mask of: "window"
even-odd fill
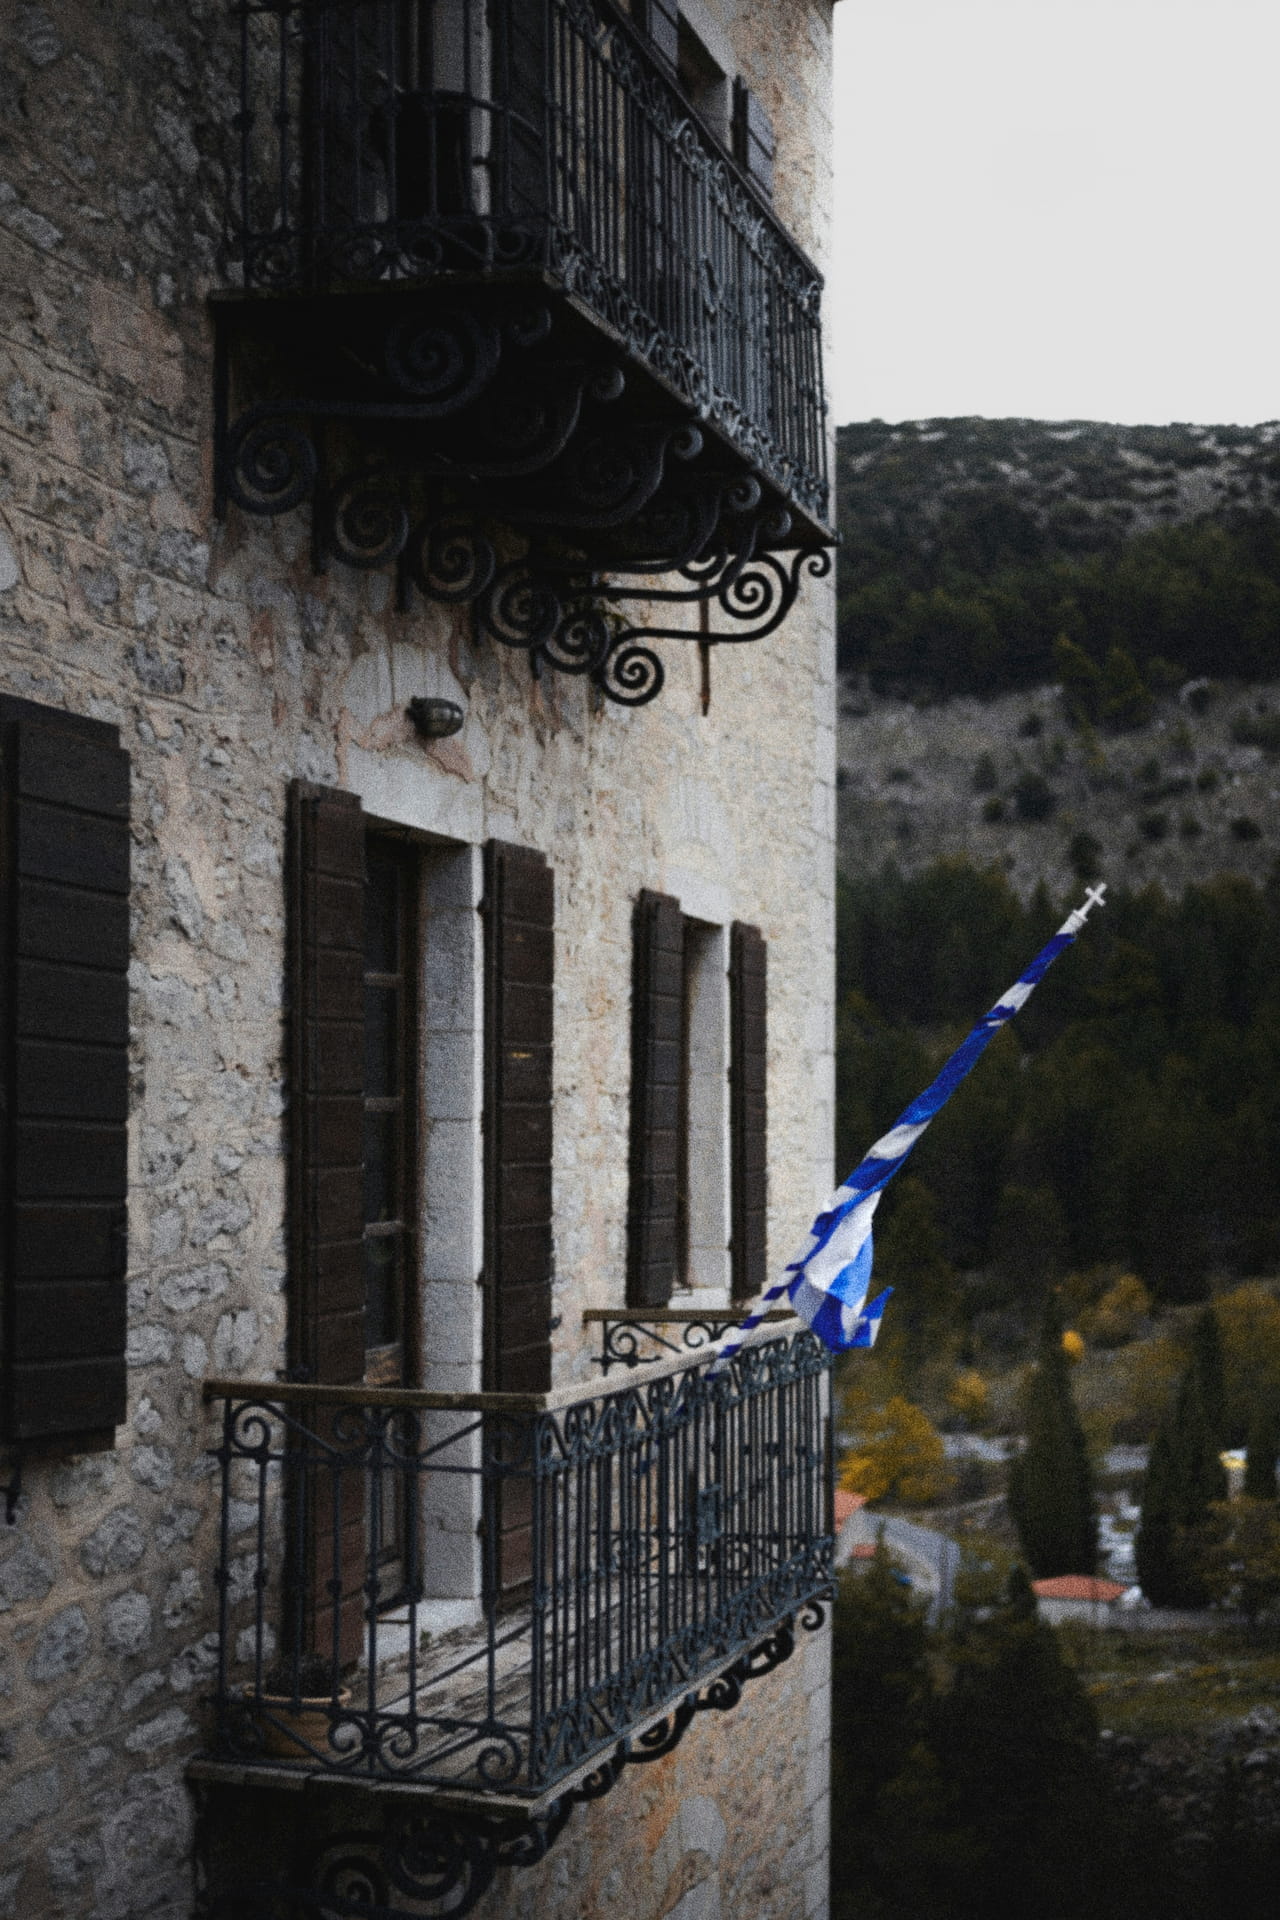
[[[631,12],[640,30],[648,36],[657,52],[674,67],[678,58],[678,0],[631,0]]]
[[[0,1435],[9,1442],[106,1433],[125,1418],[125,1322],[129,907],[129,763],[113,727],[3,696],[0,702],[0,1190]]]
[[[764,1279],[766,1204],[765,1081],[765,944],[757,929],[738,924],[728,930],[687,917],[672,897],[645,891],[636,902],[633,937],[631,1140],[628,1224],[628,1305],[652,1309],[667,1306],[676,1288],[740,1299],[757,1292]]]
[[[678,26],[677,76],[684,95],[713,136],[723,144],[728,145],[730,132],[730,90],[727,76],[687,20],[681,16]]]
[[[495,842],[484,850],[484,901],[480,901],[480,850],[431,840],[367,819],[357,796],[297,781],[290,799],[291,1131],[290,1345],[292,1365],[324,1384],[424,1385],[434,1390],[539,1390],[550,1385],[553,874],[542,855]],[[465,1600],[477,1591],[477,1514],[464,1509],[463,1476],[427,1475],[422,1508],[434,1598]],[[360,1573],[363,1518],[345,1516],[341,1643],[359,1647],[363,1601],[346,1576]],[[527,1558],[529,1517],[504,1500],[497,1515],[500,1577],[514,1585]],[[323,1644],[333,1546],[316,1535],[311,1551],[309,1636]],[[389,1561],[400,1552],[398,1535],[380,1542]]]
[[[365,870],[363,1226],[365,1382],[393,1386],[405,1385],[417,1372],[411,1300],[416,1262],[417,1179],[416,1170],[417,994],[417,913],[418,867],[411,847],[371,832],[366,835]]]
[[[723,1300],[728,1282],[729,1241],[728,1094],[728,959],[725,929],[685,916],[683,920],[683,990],[680,1124],[677,1145],[677,1205],[676,1286]]]

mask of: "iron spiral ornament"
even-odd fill
[[[230,432],[223,457],[224,483],[231,499],[247,514],[258,516],[283,514],[302,504],[312,492],[319,469],[314,441],[298,419],[273,406],[255,409],[241,418]]]

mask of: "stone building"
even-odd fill
[[[831,1183],[833,644],[818,274],[829,241],[830,0],[45,0],[0,18],[0,1126],[0,1916],[385,1914],[811,1920],[826,1912],[827,1630],[831,1540],[823,1363],[808,1336],[774,1325],[715,1377],[698,1349],[778,1267]]]

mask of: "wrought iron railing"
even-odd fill
[[[817,1621],[833,1568],[825,1349],[804,1332],[750,1346],[714,1377],[691,1357],[623,1388],[586,1394],[469,1396],[210,1381],[205,1397],[221,1402],[217,1751],[221,1758],[343,1777],[536,1799],[593,1770],[667,1751],[700,1704],[728,1706],[745,1678],[786,1656],[797,1612]],[[431,1639],[442,1616],[431,1595],[465,1599],[467,1553],[479,1545],[472,1620]]]
[[[709,422],[820,525],[827,521],[828,493],[820,344],[820,277],[757,191],[693,112],[672,77],[611,0],[233,0],[241,48],[236,180],[227,240],[245,289],[299,292],[534,273],[560,287],[703,422]]]
[[[605,1376],[617,1365],[632,1370],[657,1363],[667,1356],[701,1352],[713,1345],[727,1331],[739,1323],[747,1310],[747,1303],[721,1308],[594,1308],[583,1310],[583,1325],[601,1330],[601,1351],[593,1358]],[[797,1323],[791,1308],[768,1310],[759,1317],[762,1324]]]

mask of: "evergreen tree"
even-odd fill
[[[876,1244],[877,1287],[891,1286],[895,1289],[893,1322],[886,1322],[885,1357],[900,1364],[904,1379],[910,1380],[921,1365],[941,1351],[954,1323],[959,1295],[954,1272],[945,1256],[937,1221],[937,1204],[933,1194],[920,1180],[906,1174],[898,1180],[892,1213]]]
[[[1065,634],[1059,634],[1052,645],[1053,663],[1063,689],[1069,714],[1076,725],[1098,719],[1100,710],[1102,673],[1096,662]]]
[[[1038,1578],[1067,1573],[1093,1574],[1097,1563],[1097,1531],[1092,1478],[1084,1435],[1073,1403],[1058,1296],[1051,1292],[1046,1301],[1039,1356],[1028,1394],[1026,1447],[1010,1469],[1008,1505],[1027,1559]]]
[[[1143,725],[1150,716],[1153,703],[1132,656],[1125,648],[1113,645],[1108,651],[1102,671],[1100,691],[1100,716],[1103,722],[1118,730],[1126,730]]]
[[[1246,1467],[1243,1488],[1244,1497],[1255,1500],[1276,1502],[1277,1496],[1276,1464],[1280,1446],[1280,1422],[1274,1408],[1264,1406],[1256,1409],[1248,1427]]]
[[[1227,1443],[1227,1393],[1222,1339],[1217,1315],[1213,1307],[1208,1306],[1198,1315],[1193,1328],[1191,1350],[1191,1364],[1195,1373],[1208,1433],[1215,1446],[1220,1449]]]
[[[835,1609],[832,1691],[832,1790],[843,1830],[862,1826],[871,1814],[879,1788],[896,1772],[922,1733],[931,1690],[925,1606],[903,1585],[881,1535],[866,1573],[842,1576]]]
[[[1138,1577],[1146,1598],[1156,1606],[1189,1607],[1205,1605],[1208,1595],[1198,1564],[1213,1503],[1225,1499],[1227,1488],[1217,1442],[1204,1406],[1201,1368],[1197,1350],[1182,1375],[1171,1407],[1167,1409],[1152,1445],[1144,1486],[1141,1517],[1135,1544]]]
[[[1075,1672],[1063,1661],[1054,1632],[1039,1620],[1026,1574],[1019,1567],[1011,1574],[1004,1604],[986,1620],[972,1624],[953,1646],[954,1681],[935,1709],[932,1742],[948,1792],[950,1818],[967,1841],[968,1860],[953,1889],[949,1913],[1044,1915],[1066,1920],[1097,1911],[1103,1798],[1095,1713]]]

